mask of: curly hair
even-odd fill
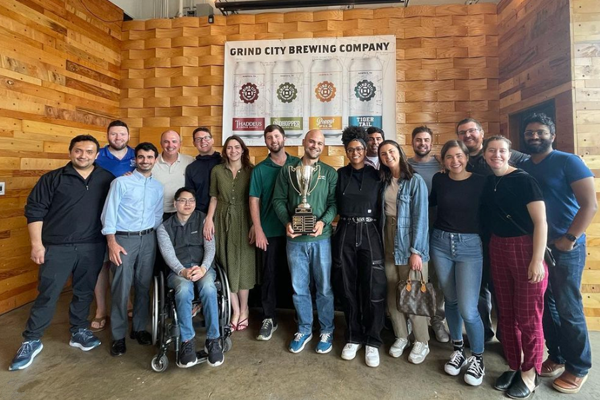
[[[361,127],[357,126],[348,126],[343,130],[341,139],[343,144],[345,148],[348,146],[351,141],[356,140],[362,141],[364,146],[366,147],[366,143],[368,140],[368,136],[365,129]]]

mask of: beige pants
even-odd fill
[[[429,339],[428,322],[428,317],[410,315],[406,315],[398,311],[396,304],[397,285],[400,280],[406,281],[411,267],[407,265],[396,265],[394,259],[394,241],[396,233],[396,217],[387,217],[385,227],[384,247],[385,253],[385,272],[387,280],[387,305],[396,338],[408,338],[407,317],[412,321],[412,327],[416,341],[428,343]],[[423,279],[428,280],[428,264],[424,261],[422,271],[423,275]],[[416,279],[415,273],[411,271],[411,278]]]

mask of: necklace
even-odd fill
[[[496,182],[494,188],[494,192],[498,191],[497,190],[497,188],[502,179],[507,175],[505,174],[506,175],[502,175]]]

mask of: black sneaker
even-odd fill
[[[464,381],[468,384],[472,386],[478,386],[482,383],[483,377],[485,374],[485,369],[483,361],[483,357],[479,356],[471,356],[466,362],[470,364],[464,376]]]
[[[257,340],[261,341],[265,341],[269,340],[272,336],[273,332],[277,330],[278,326],[274,321],[274,320],[270,318],[265,318],[262,323],[262,326],[257,337]]]
[[[195,346],[195,340],[193,337],[191,340],[182,343],[179,352],[179,356],[178,367],[183,368],[188,368],[194,366],[197,362],[197,358]]]
[[[457,376],[466,362],[466,357],[465,359],[464,351],[459,350],[455,350],[451,355],[450,360],[445,364],[444,369],[446,373],[452,376]]]
[[[217,367],[221,365],[224,361],[224,357],[222,343],[221,338],[214,339],[206,339],[205,349],[208,354],[208,358],[207,363],[212,367]]]

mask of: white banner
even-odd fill
[[[233,134],[240,135],[248,146],[264,146],[263,133],[265,127],[271,124],[281,125],[285,129],[288,145],[300,145],[305,133],[311,129],[320,129],[325,135],[327,145],[341,145],[341,132],[347,125],[374,126],[382,128],[388,137],[395,137],[396,87],[396,36],[366,36],[360,37],[245,41],[227,42],[225,46],[225,61],[223,123],[223,142]]]

